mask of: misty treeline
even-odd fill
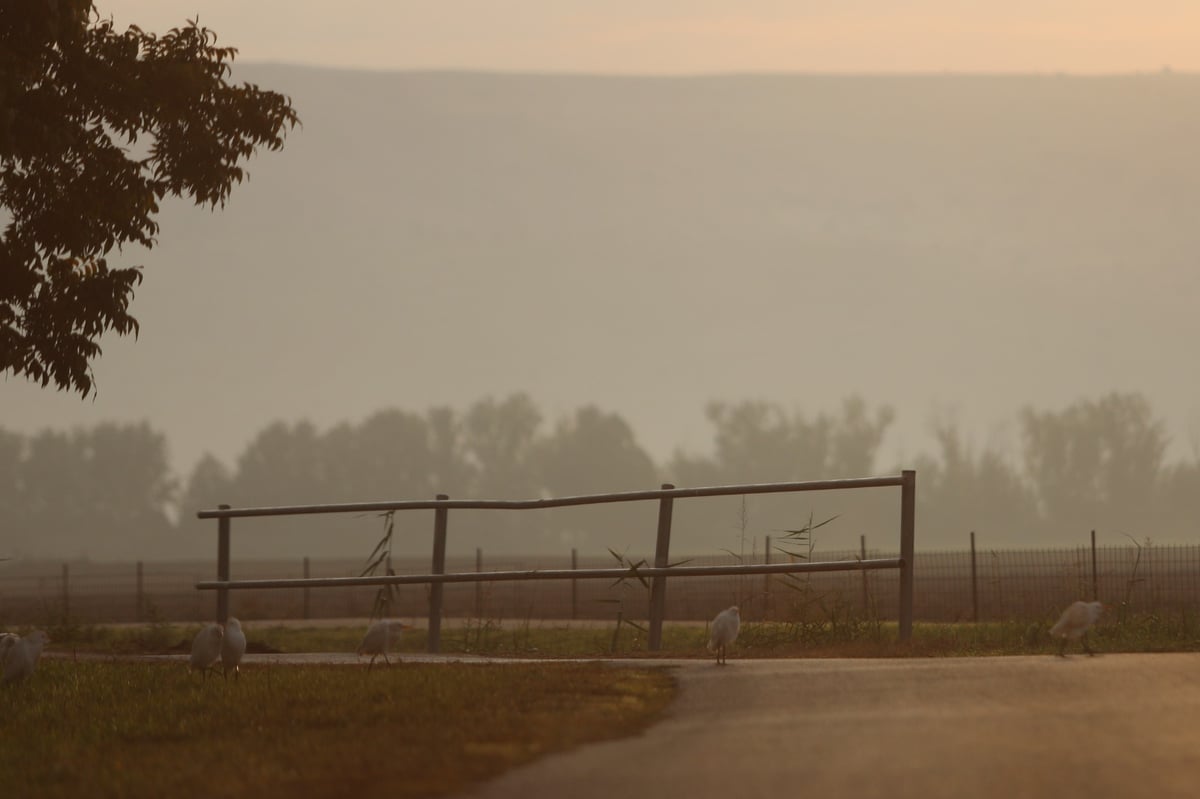
[[[705,411],[713,430],[711,455],[676,451],[666,463],[654,463],[622,416],[589,405],[551,422],[525,394],[480,400],[462,411],[443,406],[420,413],[393,408],[321,431],[309,422],[268,424],[231,465],[206,454],[182,479],[169,468],[167,438],[147,425],[106,423],[68,431],[46,430],[31,436],[0,430],[0,557],[122,559],[210,557],[215,553],[216,521],[196,519],[196,511],[226,503],[236,507],[431,498],[440,492],[456,498],[523,499],[654,488],[665,482],[688,486],[829,479],[917,471],[917,544],[920,549],[963,548],[972,529],[988,548],[1082,544],[1091,528],[1102,531],[1108,543],[1128,543],[1121,538],[1176,540],[1190,538],[1200,517],[1200,457],[1167,464],[1168,436],[1143,395],[1114,393],[1049,412],[1028,407],[1017,412],[1021,451],[1015,464],[994,449],[975,450],[953,423],[934,429],[935,450],[903,464],[879,463],[879,448],[895,416],[890,406],[872,407],[860,397],[847,397],[836,411],[810,414],[768,401],[712,402]],[[685,500],[675,502],[672,549],[682,555],[720,550],[761,556],[766,537],[837,515],[820,533],[820,549],[856,549],[863,534],[873,550],[895,550],[899,510],[897,488]],[[532,511],[452,511],[450,521],[450,553],[533,554],[616,551],[645,557],[653,552],[658,503],[640,502]],[[384,522],[377,514],[234,520],[234,558],[363,557],[378,539]],[[425,555],[431,548],[432,511],[399,514],[396,555]]]

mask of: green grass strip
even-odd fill
[[[252,797],[292,795],[310,797],[434,796],[453,792],[543,755],[587,742],[633,734],[647,727],[671,701],[676,687],[668,670],[619,668],[593,663],[479,664],[402,664],[371,670],[347,666],[246,665],[240,680],[202,679],[179,664],[44,659],[30,680],[0,688],[0,773],[7,774],[3,795],[46,797]]]

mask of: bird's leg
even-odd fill
[[[369,673],[377,656],[378,655],[372,655],[371,659],[369,662],[368,669],[368,673]]]
[[[1065,657],[1065,649],[1067,641],[1066,636],[1060,636],[1060,645],[1057,654],[1060,657]]]
[[[1087,639],[1087,633],[1085,632],[1081,638],[1081,642],[1086,653],[1090,656],[1094,656],[1095,652],[1089,647]]]

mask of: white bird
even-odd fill
[[[221,658],[224,630],[219,624],[211,623],[201,628],[193,640],[190,661],[190,668],[203,671],[206,679],[210,670],[215,668],[215,663]]]
[[[1065,656],[1065,650],[1068,640],[1081,640],[1084,650],[1090,655],[1094,655],[1087,642],[1086,633],[1098,620],[1104,608],[1103,604],[1098,601],[1090,602],[1076,601],[1065,610],[1057,622],[1050,630],[1050,636],[1060,638],[1059,657]]]
[[[726,647],[736,639],[740,628],[740,614],[738,606],[731,606],[717,615],[711,624],[708,650],[716,652],[718,665],[726,663]]]
[[[45,631],[37,630],[22,638],[8,633],[0,644],[0,662],[3,663],[4,683],[20,681],[30,676],[36,668],[44,646],[50,639]]]
[[[246,637],[237,618],[230,617],[225,624],[220,655],[222,663],[222,675],[227,680],[227,674],[232,669],[236,680],[240,677],[239,664],[245,652],[247,643]]]
[[[364,654],[370,654],[372,658],[367,668],[369,672],[376,658],[381,655],[386,663],[390,664],[387,654],[388,649],[393,640],[393,634],[398,639],[400,632],[405,629],[411,629],[410,626],[398,621],[379,620],[370,626],[355,653],[360,656]]]
[[[0,634],[0,675],[3,675],[6,661],[8,654],[21,639],[18,635],[6,632]]]

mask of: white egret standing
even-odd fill
[[[716,652],[718,665],[726,663],[726,647],[736,639],[740,626],[740,614],[738,606],[731,606],[717,615],[711,624],[708,650]]]
[[[0,677],[4,674],[7,657],[21,639],[18,635],[6,632],[0,634]]]
[[[237,618],[230,617],[225,624],[220,655],[222,663],[222,675],[227,681],[227,674],[232,669],[236,680],[240,678],[239,664],[246,650],[247,640],[245,635]]]
[[[393,638],[393,633],[398,639],[400,632],[404,629],[411,629],[410,626],[398,621],[378,620],[370,626],[355,653],[360,656],[364,654],[371,654],[371,659],[368,668],[368,673],[376,659],[381,654],[386,664],[391,664],[386,655]]]
[[[10,633],[5,632],[0,634],[0,669],[1,671],[8,652],[16,642],[20,640],[20,636]]]
[[[206,679],[209,671],[214,668],[216,663],[221,657],[224,630],[219,624],[211,623],[206,625],[198,632],[193,641],[190,659],[190,668],[202,671]]]
[[[49,642],[49,636],[43,631],[37,630],[22,638],[12,635],[5,638],[2,658],[3,658],[4,683],[20,681],[28,677],[34,672],[45,644]]]
[[[1095,654],[1088,645],[1086,636],[1089,629],[1098,621],[1103,609],[1103,604],[1098,601],[1090,602],[1076,601],[1065,610],[1058,621],[1050,630],[1050,636],[1060,638],[1060,646],[1057,654],[1061,657],[1065,656],[1065,650],[1068,640],[1081,640],[1084,649],[1089,656]]]

